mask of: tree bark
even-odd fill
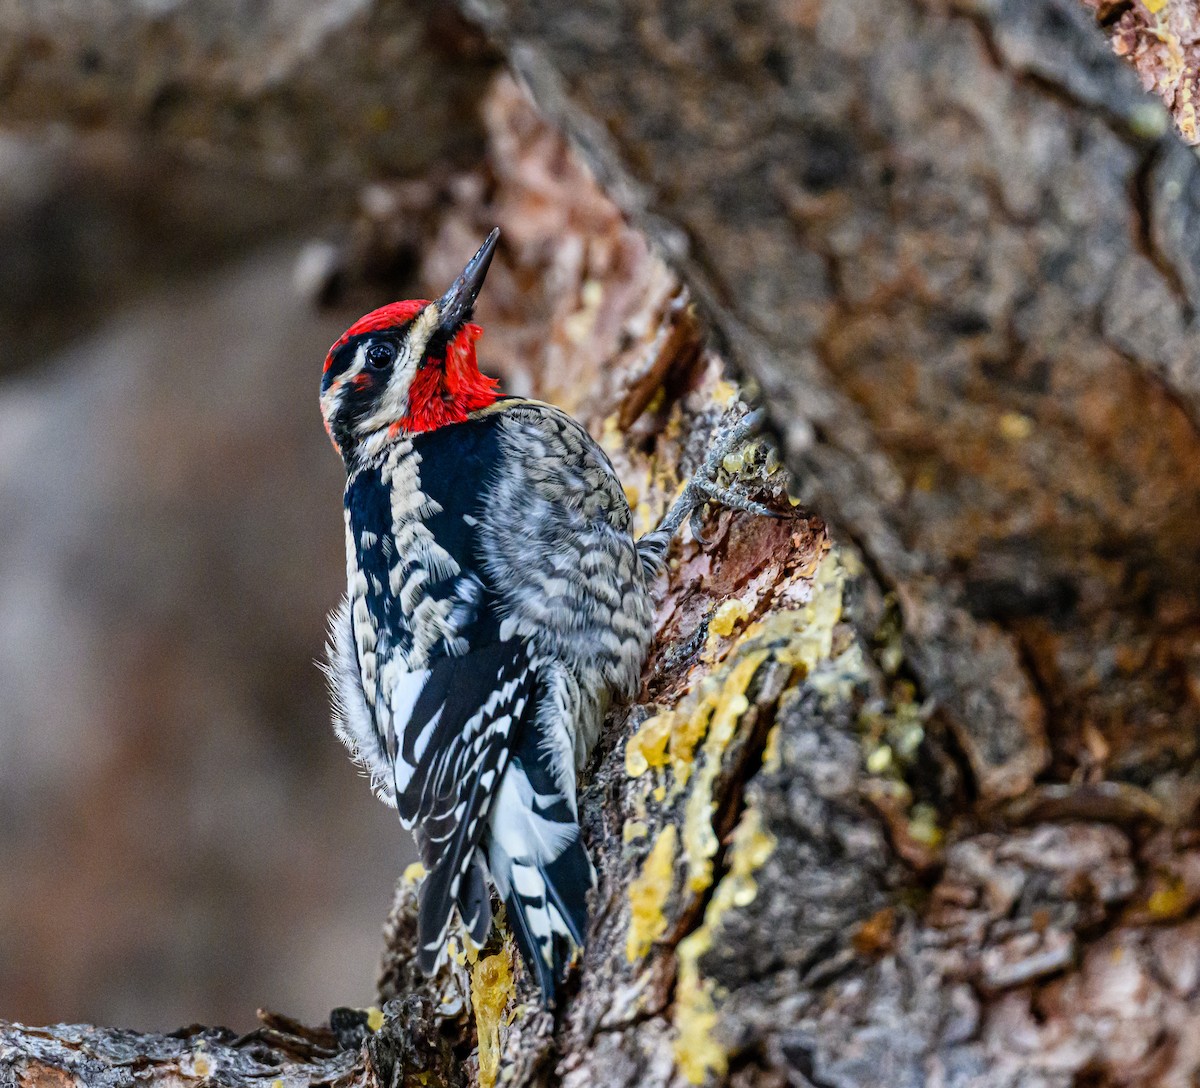
[[[588,948],[557,1014],[542,1012],[507,940],[459,957],[434,981],[420,978],[411,961],[414,883],[400,882],[380,985],[386,1018],[360,1045],[349,1013],[301,1055],[291,1037],[249,1041],[196,1032],[168,1040],[83,1031],[0,1030],[0,1058],[21,1083],[129,1082],[144,1051],[146,1078],[248,1083],[431,1084],[954,1086],[1189,1085],[1200,1073],[1200,854],[1195,829],[1200,682],[1200,367],[1194,323],[1200,280],[1198,168],[1081,7],[1063,0],[710,4],[621,0],[564,13],[557,4],[479,0],[470,6],[528,84],[539,107],[571,135],[599,185],[505,80],[487,94],[488,163],[442,187],[396,189],[392,215],[429,222],[427,280],[439,283],[481,228],[499,223],[506,243],[482,306],[484,352],[515,390],[552,398],[583,418],[614,456],[642,528],[651,527],[740,395],[724,365],[765,402],[803,504],[793,510],[765,443],[726,463],[730,478],[791,516],[773,521],[711,510],[704,543],[684,537],[659,588],[658,635],[638,701],[613,713],[581,789],[581,817],[599,876]],[[377,221],[360,229],[359,267],[389,235]]]

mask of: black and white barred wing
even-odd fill
[[[407,825],[414,826],[428,876],[422,890],[419,919],[421,968],[432,971],[444,947],[452,911],[456,904],[472,939],[481,944],[486,938],[491,918],[483,855],[479,849],[496,793],[508,764],[513,735],[534,715],[538,676],[526,644],[518,640],[488,642],[459,656],[438,656],[425,671],[404,677],[414,693],[406,722],[396,722],[397,747],[394,758],[394,783],[399,815]]]

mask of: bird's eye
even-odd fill
[[[397,352],[395,345],[388,342],[379,342],[371,345],[367,350],[366,357],[367,364],[374,369],[378,370],[387,368],[395,360]]]

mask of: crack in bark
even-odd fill
[[[1146,257],[1163,278],[1170,291],[1180,304],[1185,326],[1195,325],[1195,305],[1190,297],[1182,274],[1173,261],[1162,250],[1155,236],[1154,217],[1153,174],[1162,160],[1166,147],[1165,141],[1159,141],[1145,152],[1130,180],[1130,202],[1134,217],[1135,227],[1133,235],[1137,249]]]

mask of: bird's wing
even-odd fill
[[[444,943],[452,906],[458,902],[467,921],[472,911],[465,902],[477,850],[500,782],[507,767],[514,735],[535,715],[539,684],[538,669],[522,639],[490,642],[461,656],[436,658],[429,669],[405,729],[395,763],[398,806],[402,818],[418,827],[422,859],[430,875],[422,891],[419,923],[422,967],[431,970]]]
[[[398,812],[407,825],[415,826],[429,875],[423,888],[420,915],[421,964],[429,970],[441,952],[454,903],[471,915],[481,836],[489,821],[514,750],[527,750],[526,771],[549,783],[537,809],[564,826],[535,860],[544,870],[568,841],[575,841],[575,762],[590,747],[599,724],[602,694],[636,684],[653,622],[629,525],[629,506],[607,458],[579,425],[553,408],[516,401],[463,424],[414,437],[409,458],[362,471],[348,490],[346,518],[360,564],[351,573],[351,625],[367,700],[392,767]],[[551,675],[574,674],[567,692],[548,697]]]
[[[631,513],[627,499],[607,455],[577,422],[555,408],[531,402],[516,404],[499,416],[499,441],[508,467],[487,494],[487,514],[481,522],[481,561],[504,605],[504,633],[516,633],[550,656],[568,663],[574,673],[588,678],[589,695],[635,692],[653,629],[652,608],[638,554],[630,533]],[[565,775],[572,778],[595,742],[599,715],[591,713],[573,723],[574,759],[567,759]]]

